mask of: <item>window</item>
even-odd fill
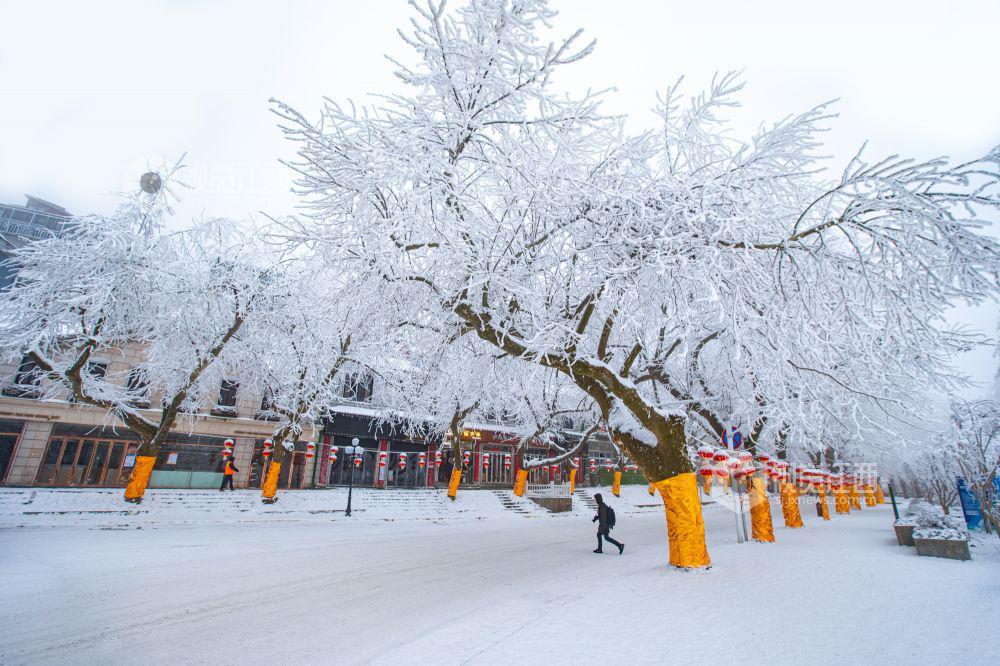
[[[36,398],[41,396],[40,386],[43,372],[29,355],[23,355],[16,371],[12,385],[4,387],[2,391],[4,395],[16,397]]]
[[[223,380],[221,386],[217,405],[221,407],[236,407],[236,397],[239,386],[238,382],[227,380]]]
[[[84,376],[85,380],[88,376],[93,379],[102,380],[105,378],[108,367],[108,362],[101,362],[95,361],[86,363],[85,369],[87,374]],[[77,401],[75,397],[72,393],[67,398],[68,402],[73,403]]]
[[[144,370],[139,368],[133,368],[130,372],[126,384],[126,390],[131,404],[136,407],[149,407],[149,395],[148,376]]]
[[[262,398],[259,411],[255,417],[257,420],[274,421],[280,420],[280,417],[275,410],[273,399],[273,391],[269,388],[265,390]]]
[[[17,370],[14,383],[18,386],[28,387],[40,385],[41,375],[41,371],[36,362],[28,355],[24,355],[22,358]]]
[[[343,391],[343,397],[347,400],[358,402],[370,402],[373,394],[374,380],[372,376],[359,373],[351,373],[346,376]]]
[[[222,380],[219,394],[216,405],[210,412],[216,416],[231,417],[236,417],[238,414],[236,407],[236,399],[239,386],[239,383],[231,380]]]

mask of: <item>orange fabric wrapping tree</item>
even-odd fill
[[[709,567],[711,563],[707,550],[705,539],[705,529],[697,487],[697,481],[694,473],[685,473],[659,481],[654,484],[661,494],[666,516],[669,548],[669,563],[673,566],[684,568],[702,568]]]
[[[766,491],[765,481],[761,478],[753,478],[750,487],[750,508],[752,531],[752,538],[759,542],[774,542],[773,526],[769,502]]]
[[[575,486],[577,471],[575,468],[570,470],[570,490],[571,496],[575,491]]]
[[[866,484],[864,488],[865,494],[865,505],[871,507],[876,506],[877,502],[875,495],[874,489],[870,484]]]
[[[885,503],[885,499],[884,492],[882,488],[880,483],[875,486],[876,501],[880,505]]]
[[[860,494],[856,485],[854,485],[849,488],[849,500],[850,508],[858,510],[861,510]]]
[[[622,475],[622,471],[615,471],[613,477],[612,492],[614,496],[619,497],[620,496],[620,492]]]
[[[850,500],[845,489],[840,488],[835,490],[834,491],[834,501],[836,514],[850,514]]]
[[[156,456],[137,456],[135,463],[130,476],[129,481],[125,489],[125,500],[136,504],[141,503],[156,461]]]
[[[462,471],[458,468],[454,468],[451,474],[448,490],[448,497],[454,501],[457,496],[457,492],[461,479]]]
[[[783,483],[781,490],[781,502],[784,521],[786,527],[793,528],[803,528],[803,523],[798,503],[798,494],[793,484],[789,483]]]
[[[827,500],[827,495],[825,487],[820,486],[818,492],[818,502],[820,503],[821,513],[823,520],[830,521],[830,516]]]
[[[517,473],[514,488],[514,495],[520,497],[524,495],[528,471],[525,469],[520,469]],[[451,496],[451,491],[449,488],[449,496]]]
[[[274,503],[276,500],[276,495],[281,468],[282,464],[280,462],[272,461],[269,466],[262,489],[262,503]]]

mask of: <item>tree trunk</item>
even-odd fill
[[[143,500],[157,457],[160,447],[155,437],[153,441],[143,440],[136,451],[136,456],[134,465],[124,492],[124,498],[126,502],[140,504]]]
[[[285,462],[293,453],[283,445],[287,438],[286,434],[280,432],[272,438],[272,455],[262,487],[261,502],[267,504],[274,504],[278,499],[277,491],[281,468]],[[293,448],[298,438],[293,437]],[[350,464],[354,465],[352,460],[344,460]]]
[[[611,434],[621,447],[635,462],[660,492],[666,515],[670,564],[680,568],[705,568],[711,565],[705,541],[705,530],[693,467],[687,453],[684,423],[682,417],[654,418],[656,447],[648,446],[630,433],[612,429]]]

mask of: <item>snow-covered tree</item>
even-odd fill
[[[942,159],[920,162],[892,157],[869,163],[859,153],[834,182],[825,178],[815,150],[830,113],[822,106],[786,118],[742,140],[727,133],[722,124],[742,85],[732,74],[716,78],[707,93],[686,99],[676,85],[659,98],[657,130],[629,136],[621,119],[602,113],[600,93],[567,94],[555,87],[560,69],[585,59],[594,45],[579,45],[580,32],[551,43],[545,39],[555,13],[543,0],[476,0],[448,13],[442,3],[412,3],[417,16],[403,38],[416,60],[394,60],[403,91],[387,93],[365,108],[328,101],[316,123],[285,105],[275,107],[287,135],[298,145],[298,188],[312,211],[290,234],[322,252],[329,262],[367,276],[365,295],[398,312],[432,313],[441,332],[432,355],[471,335],[507,357],[561,373],[594,402],[612,437],[661,489],[667,511],[673,565],[705,566],[709,563],[686,436],[692,411],[723,414],[716,401],[751,425],[768,409],[776,429],[809,435],[801,405],[817,411],[832,403],[839,415],[862,403],[894,405],[907,386],[948,383],[942,359],[967,341],[944,329],[941,315],[954,299],[979,300],[997,290],[997,245],[979,232],[983,210],[996,210],[999,150],[971,163],[952,165]]]
[[[32,243],[15,253],[16,283],[0,300],[0,352],[11,359],[27,353],[43,381],[44,397],[69,397],[80,403],[106,410],[110,423],[123,423],[140,438],[136,462],[124,498],[140,503],[158,452],[180,417],[197,412],[205,403],[214,402],[220,379],[216,371],[219,360],[247,322],[265,312],[269,317],[289,295],[276,264],[267,262],[260,243],[228,220],[201,220],[185,231],[172,232],[163,227],[170,215],[171,170],[158,192],[130,194],[113,215],[75,218],[64,235]],[[137,347],[142,358],[123,375],[93,371],[94,358],[121,355]],[[162,402],[149,409],[152,396],[162,396]]]
[[[1000,470],[1000,403],[992,400],[981,400],[972,402],[956,401],[953,405],[953,450],[954,462],[979,502],[984,524],[987,531],[995,531],[1000,537],[1000,491],[997,486],[997,477]]]

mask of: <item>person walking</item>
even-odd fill
[[[604,503],[602,495],[598,493],[593,496],[597,504],[597,513],[592,522],[598,522],[598,530],[597,534],[598,546],[593,552],[596,553],[603,553],[603,543],[602,538],[612,544],[618,547],[620,555],[622,554],[625,546],[610,536],[609,532],[615,525],[615,514],[613,509]]]
[[[233,478],[235,473],[240,471],[234,466],[234,457],[230,456],[226,460],[223,475],[223,479],[220,488],[220,492],[224,492],[227,486],[232,491],[234,491],[234,485]]]

